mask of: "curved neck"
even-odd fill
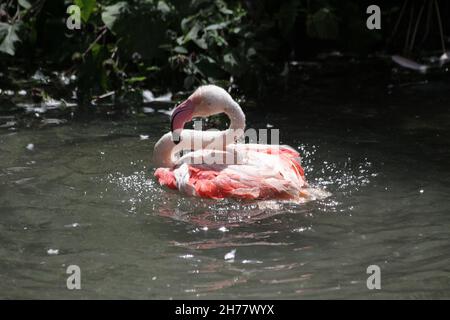
[[[228,129],[241,130],[245,130],[245,115],[237,102],[233,101],[229,104],[227,106],[223,108],[223,112],[229,117],[230,121],[230,125]]]
[[[244,133],[245,125],[245,116],[239,105],[234,100],[224,107],[219,109],[220,112],[211,113],[211,114],[224,113],[230,118],[230,125],[228,129],[224,131],[204,131],[183,129],[180,135],[180,143],[176,144],[172,141],[172,133],[169,132],[162,136],[155,145],[153,153],[153,163],[155,167],[172,167],[176,165],[175,154],[183,150],[189,150],[194,151],[202,149],[224,150],[228,144],[236,142]]]
[[[196,151],[202,149],[212,149],[215,147],[210,145],[216,141],[221,141],[221,136],[224,132],[216,131],[204,131],[185,129],[180,133],[180,142],[176,145],[172,139],[172,133],[170,132],[163,135],[154,146],[153,157],[153,163],[155,167],[160,167],[173,168],[177,163],[176,154],[184,150]]]
[[[153,163],[155,167],[173,167],[174,163],[173,158],[174,151],[174,147],[176,146],[172,140],[172,135],[170,131],[161,137],[156,143],[154,147],[153,154]]]

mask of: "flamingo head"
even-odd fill
[[[195,117],[204,117],[223,112],[229,104],[233,101],[230,95],[222,88],[212,85],[200,86],[191,96],[176,107],[171,114],[171,123],[172,141],[176,144],[180,142],[180,138],[181,132],[184,127],[185,123],[190,121]]]
[[[193,100],[189,98],[183,102],[176,107],[173,111],[171,115],[171,123],[172,141],[177,145],[180,141],[180,135],[185,123],[191,121],[193,117],[195,106]]]

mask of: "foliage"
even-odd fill
[[[16,22],[12,24],[11,24],[0,22],[0,37],[2,41],[0,45],[0,51],[6,53],[10,55],[14,55],[15,51],[15,43],[20,40],[17,34],[18,31],[20,27],[20,22]]]
[[[32,72],[45,63],[52,69],[61,70],[76,76],[78,97],[83,99],[113,91],[123,94],[145,87],[183,89],[189,90],[202,83],[217,83],[227,86],[237,85],[262,93],[267,84],[274,86],[283,77],[287,76],[286,63],[292,59],[301,59],[320,52],[323,48],[369,52],[379,45],[381,38],[379,33],[369,32],[364,28],[366,1],[308,0],[262,1],[186,0],[133,0],[129,1],[97,0],[24,0],[14,1],[10,0],[0,4],[0,68],[5,68],[13,58],[15,63],[24,60]],[[66,9],[73,3],[81,8],[82,30],[68,30],[65,23],[68,16]],[[397,7],[391,4],[392,12],[398,12]]]

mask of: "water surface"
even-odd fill
[[[292,99],[280,103],[290,104],[290,112],[264,111],[248,108],[247,115],[251,128],[265,128],[268,124],[281,129],[281,141],[301,151],[308,182],[332,193],[328,198],[303,204],[264,202],[215,201],[184,197],[160,187],[152,177],[153,169],[151,161],[153,145],[169,127],[167,114],[155,113],[145,117],[130,117],[116,121],[95,118],[85,123],[78,121],[35,128],[2,129],[0,135],[0,298],[135,298],[139,299],[198,298],[450,298],[450,202],[450,120],[447,101],[413,98],[407,90],[401,98],[391,100],[381,109],[378,100],[339,97]],[[66,267],[73,264],[81,267],[82,289],[71,291],[66,288]],[[382,269],[382,290],[367,290],[367,266],[376,264]]]

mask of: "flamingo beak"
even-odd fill
[[[186,122],[189,122],[192,118],[194,110],[194,105],[191,99],[187,99],[179,105],[174,109],[171,115],[171,124],[172,140],[176,145],[181,141],[180,136]]]

